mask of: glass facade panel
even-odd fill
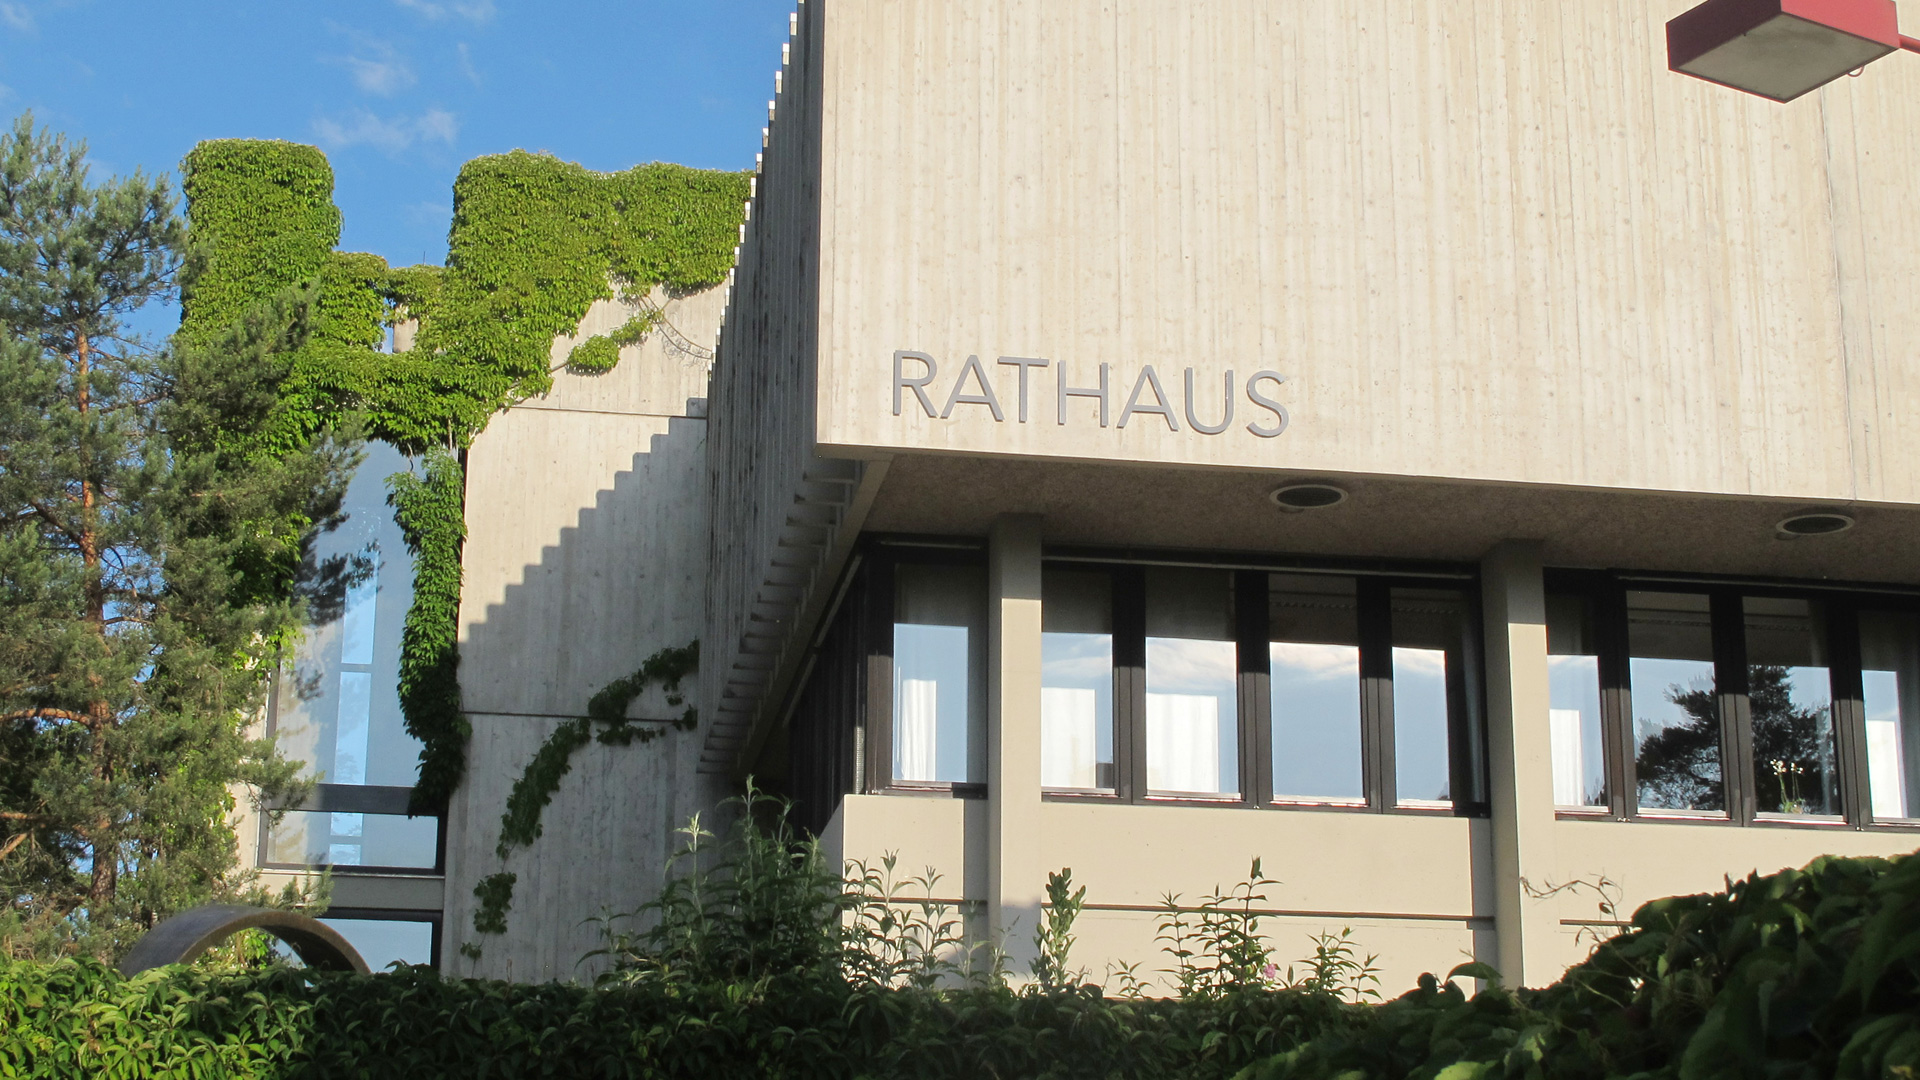
[[[983,782],[986,774],[985,673],[986,602],[984,569],[976,567],[900,563],[896,568],[893,640],[893,778],[913,782]]]
[[[431,922],[384,919],[363,919],[324,917],[318,920],[340,933],[376,973],[396,962],[430,966],[435,961],[432,954],[433,926]]]
[[[438,818],[317,811],[289,811],[268,835],[267,862],[278,865],[324,865],[336,867],[365,867],[431,869],[436,865]]]
[[[1547,599],[1547,631],[1553,785],[1556,805],[1573,809],[1608,806],[1601,707],[1598,645],[1594,633],[1591,600],[1580,595],[1549,595]]]
[[[1908,613],[1861,612],[1860,625],[1870,813],[1875,820],[1920,819],[1920,616]]]
[[[1726,813],[1724,777],[1709,598],[1705,595],[1631,590],[1627,595],[1629,667],[1639,806],[1642,810],[1671,810]]]
[[[331,590],[309,581],[319,595],[313,606],[316,617],[277,683],[274,706],[274,734],[285,757],[303,762],[305,775],[329,784],[412,786],[421,744],[405,732],[397,692],[401,632],[412,594],[412,560],[387,500],[386,476],[409,469],[408,459],[386,443],[366,443],[366,457],[349,484],[343,507],[348,518],[336,529],[315,539],[315,557],[323,579],[336,582]]]
[[[1042,576],[1042,728],[1041,775],[1043,788],[1111,791],[1114,787],[1112,586],[1109,574],[1047,569]]]
[[[1325,575],[1273,574],[1269,576],[1269,639],[1273,788],[1276,801],[1364,802],[1359,627],[1355,580],[1351,578]]]
[[[1454,698],[1464,695],[1470,628],[1467,600],[1458,590],[1394,588],[1391,595],[1394,747],[1397,801],[1405,806],[1447,803],[1453,798],[1449,719]]]
[[[1807,599],[1746,597],[1743,601],[1749,708],[1752,730],[1757,812],[1834,817],[1840,814],[1832,704],[1832,684],[1826,657],[1826,632],[1823,606]]]
[[[1148,788],[1166,794],[1235,795],[1239,793],[1237,653],[1234,631],[1232,574],[1225,570],[1150,568],[1146,574],[1146,741]]]

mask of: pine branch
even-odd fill
[[[62,719],[83,724],[89,721],[88,716],[68,710],[37,707],[4,714],[0,714],[0,722],[8,722],[42,717],[56,719]],[[5,817],[5,813],[0,813],[0,817]]]

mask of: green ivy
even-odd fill
[[[680,685],[698,670],[699,644],[697,640],[682,648],[666,647],[649,657],[636,672],[608,684],[588,700],[588,715],[561,723],[548,737],[511,788],[495,852],[503,861],[516,846],[530,846],[543,832],[541,817],[570,769],[573,754],[593,741],[614,747],[651,742],[670,730],[691,730],[697,723],[697,710],[690,705],[666,728],[653,723],[638,723],[625,716],[628,708],[648,687],[658,685],[665,691],[668,705],[677,708],[685,704]],[[474,930],[485,935],[503,933],[506,927],[505,915],[511,904],[513,875],[496,873],[483,880],[473,891],[480,904],[474,915]]]
[[[333,174],[320,150],[283,141],[220,140],[200,143],[183,163],[196,260],[183,293],[183,334],[210,335],[240,317],[248,305],[293,290],[311,298],[311,331],[281,387],[285,418],[273,431],[249,436],[266,446],[306,440],[329,425],[363,417],[367,434],[429,461],[423,478],[394,477],[392,499],[415,554],[415,597],[402,646],[401,696],[409,731],[424,742],[414,812],[442,808],[461,778],[469,729],[459,707],[456,643],[463,505],[461,468],[455,459],[499,410],[551,388],[551,342],[574,331],[593,302],[620,293],[641,301],[655,285],[679,294],[719,284],[728,274],[749,188],[748,173],[713,172],[657,163],[604,175],[544,154],[515,152],[470,160],[456,179],[448,265],[391,269],[377,256],[334,252],[342,222],[332,199]],[[621,344],[635,344],[658,323],[651,308],[618,330],[581,343],[573,369],[587,374],[613,370]],[[379,352],[388,325],[404,317],[419,327],[414,349],[397,355]],[[296,536],[312,523],[287,524]]]
[[[463,472],[460,462],[445,450],[433,449],[424,456],[420,474],[400,473],[388,478],[389,500],[414,560],[414,588],[402,635],[398,692],[407,731],[423,743],[418,778],[411,794],[410,814],[436,813],[444,809],[464,775],[465,751],[471,728],[462,710],[458,677],[458,617],[462,578],[462,551],[465,537]]]

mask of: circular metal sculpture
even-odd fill
[[[311,917],[284,910],[238,905],[208,905],[191,909],[164,920],[142,937],[121,961],[118,969],[127,976],[162,965],[190,962],[232,934],[245,929],[261,929],[284,941],[310,969],[369,973],[368,964],[338,932]]]

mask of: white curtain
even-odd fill
[[[1895,717],[1882,718],[1869,718],[1866,723],[1869,766],[1869,785],[1871,812],[1877,819],[1910,818],[1903,765],[1905,757],[1899,720]]]
[[[1554,798],[1557,805],[1570,807],[1585,806],[1582,717],[1580,709],[1556,709],[1550,709]]]
[[[1220,792],[1220,742],[1219,699],[1213,695],[1147,693],[1147,740],[1148,786],[1152,791],[1214,793]]]
[[[1086,688],[1042,687],[1042,743],[1041,752],[1042,786],[1052,788],[1096,788],[1096,735],[1098,704],[1097,691]]]
[[[900,682],[899,719],[895,734],[895,777],[902,780],[919,781],[936,781],[936,770],[938,682],[932,679],[902,678]]]

